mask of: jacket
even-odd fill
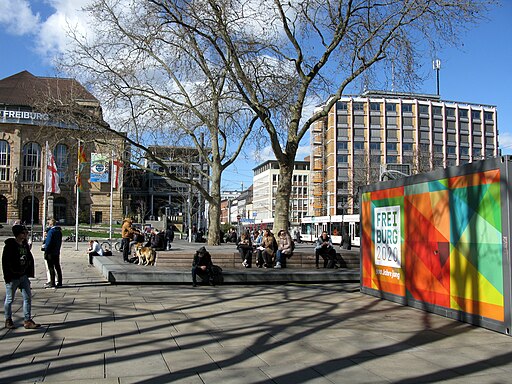
[[[321,235],[316,241],[316,244],[315,249],[319,250],[320,249],[324,248],[328,250],[334,247],[333,246],[333,245],[330,237],[328,235],[325,240],[324,240]],[[327,244],[327,246],[325,248],[323,245],[324,242],[328,243]]]
[[[60,255],[61,248],[62,242],[62,232],[60,227],[54,226],[49,229],[46,237],[44,243],[44,248],[45,254],[52,255]]]
[[[35,277],[34,259],[27,241],[20,245],[15,238],[9,238],[5,240],[5,244],[2,255],[2,269],[5,283],[10,283],[13,279],[17,279],[24,275],[28,277]]]
[[[212,261],[210,253],[203,247],[200,250],[195,253],[192,265],[193,267],[200,266],[206,266],[207,268],[211,268],[213,264]]]
[[[285,236],[279,236],[278,245],[278,249],[284,254],[289,255],[293,253],[293,246],[292,242],[293,242],[289,233],[285,231]]]

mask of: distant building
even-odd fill
[[[72,79],[35,76],[25,71],[0,80],[0,223],[11,223],[19,219],[26,223],[40,224],[43,217],[44,197],[43,185],[47,167],[46,162],[46,141],[54,157],[58,175],[58,181],[61,192],[57,194],[48,193],[47,206],[47,217],[53,217],[64,224],[74,223],[76,215],[76,177],[78,166],[78,140],[81,140],[87,161],[83,166],[81,173],[82,190],[80,194],[79,209],[81,221],[101,223],[108,223],[110,215],[110,178],[105,182],[91,180],[91,153],[105,154],[108,159],[104,163],[96,162],[93,171],[109,176],[112,147],[117,147],[119,154],[124,152],[124,140],[106,134],[104,130],[97,129],[99,125],[106,125],[102,118],[100,102],[79,83]],[[113,189],[112,199],[114,220],[121,220],[122,216],[123,193],[122,176],[117,187]],[[109,141],[112,145],[107,148],[95,139],[103,139],[102,142]]]
[[[254,174],[253,179],[253,215],[257,222],[266,221],[275,217],[275,208],[277,188],[279,180],[279,163],[275,160],[269,160],[259,165],[253,169]],[[298,225],[302,217],[306,216],[308,211],[309,197],[310,165],[310,161],[295,161],[292,179],[292,189],[290,199],[290,221],[292,225]]]
[[[497,111],[495,106],[441,100],[440,96],[370,91],[358,96],[343,96],[334,105],[326,118],[315,123],[311,128],[311,164],[312,176],[311,185],[312,195],[310,215],[319,216],[359,212],[358,187],[378,180],[382,172],[388,170],[414,174],[439,168],[462,164],[499,155],[498,142]]]

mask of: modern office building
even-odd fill
[[[309,215],[319,216],[358,213],[358,186],[377,181],[386,169],[396,175],[402,173],[413,174],[494,157],[499,155],[498,142],[497,111],[496,106],[441,100],[439,96],[390,92],[369,91],[357,96],[343,96],[334,105],[326,118],[315,123],[311,128],[311,193],[312,197]]]
[[[84,156],[80,174],[81,187],[78,208],[81,221],[103,223],[109,223],[111,201],[114,220],[122,220],[122,176],[111,194],[109,159],[102,163],[99,158],[110,159],[114,145],[120,153],[124,153],[124,140],[102,133],[97,124],[104,124],[100,102],[79,83],[72,79],[35,76],[25,71],[0,80],[0,223],[11,223],[20,220],[26,223],[40,224],[44,216],[42,208],[46,207],[46,217],[53,217],[65,224],[75,223],[76,213],[76,178],[78,167],[78,147],[80,141]],[[47,159],[46,143],[54,158],[60,193],[47,192],[45,205],[44,180],[47,173]],[[92,153],[105,156],[95,156],[96,163],[90,164]],[[111,143],[108,147],[98,141]],[[90,177],[100,175],[106,179]]]
[[[253,169],[254,174],[253,179],[253,216],[257,222],[265,222],[274,218],[277,188],[279,180],[279,163],[275,160],[270,160],[265,162]],[[301,217],[307,216],[309,200],[310,162],[306,160],[295,162],[292,181],[292,193],[290,197],[290,221],[292,225],[299,225]]]

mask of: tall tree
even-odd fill
[[[177,2],[161,0],[150,0],[166,14],[172,24],[188,30],[208,42],[222,59],[242,98],[258,116],[267,132],[273,150],[280,167],[280,174],[275,213],[275,227],[279,229],[288,227],[289,205],[293,167],[300,141],[315,121],[328,115],[330,109],[350,84],[360,80],[374,86],[380,81],[386,86],[386,73],[396,88],[414,89],[419,82],[420,65],[424,56],[444,45],[456,42],[460,32],[480,19],[488,4],[479,0],[328,0],[322,1],[310,0],[292,1],[270,0],[254,0],[241,2],[232,0],[184,0]],[[308,116],[307,105],[323,100],[323,105]]]
[[[107,0],[97,0],[83,10],[88,14],[89,36],[75,27],[68,32],[73,42],[72,48],[61,58],[62,68],[90,86],[102,103],[109,126],[104,128],[125,137],[133,152],[132,163],[141,166],[143,158],[159,166],[148,170],[178,182],[190,184],[209,202],[208,242],[211,246],[219,244],[220,223],[220,200],[222,172],[234,162],[257,119],[256,114],[243,103],[227,69],[231,62],[223,51],[222,56],[194,30],[175,23],[171,23],[166,12],[151,2]],[[198,165],[185,176],[174,173],[165,158],[160,157],[148,147],[156,144],[170,146],[194,146],[199,156],[208,167]],[[190,166],[191,160],[184,157],[181,161]],[[199,3],[194,10],[201,11]]]

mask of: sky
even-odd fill
[[[462,35],[458,47],[447,47],[437,55],[441,61],[440,80],[440,94],[442,99],[454,101],[497,106],[498,113],[499,144],[503,154],[512,154],[512,77],[511,73],[512,53],[512,0],[502,0],[502,4],[494,8],[483,22]],[[60,50],[65,43],[63,30],[67,22],[74,23],[80,18],[78,10],[91,0],[0,0],[0,53],[0,79],[4,78],[25,70],[36,76],[56,76],[50,60],[52,54]],[[254,154],[250,150],[240,156],[236,163],[224,173],[223,190],[239,190],[252,184],[253,168],[272,156],[269,148],[261,153],[257,162]],[[428,71],[426,80],[418,86],[417,93],[436,94],[436,79],[434,71]],[[301,160],[306,156],[310,138],[304,137],[297,159]],[[429,68],[431,58],[426,58],[425,68]]]

